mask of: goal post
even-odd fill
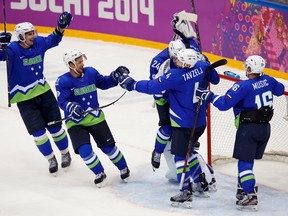
[[[234,124],[234,116],[232,108],[226,111],[220,111],[212,105],[209,105],[207,112],[207,162],[212,166],[230,161],[235,161],[232,157],[236,132],[236,128]],[[288,148],[287,144],[288,140],[288,92],[285,91],[285,95],[278,97],[274,95],[273,99],[274,116],[270,122],[271,126],[271,135],[264,154],[263,159],[280,161],[288,163]],[[240,80],[235,78],[221,74],[219,74],[220,78],[220,83],[217,85],[210,85],[210,90],[219,95],[224,95],[229,88],[236,82]]]

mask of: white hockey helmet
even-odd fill
[[[63,58],[63,60],[65,64],[69,69],[70,67],[69,63],[72,62],[75,66],[76,64],[75,60],[80,57],[83,56],[84,59],[87,60],[86,55],[84,54],[80,51],[76,49],[72,49],[64,53]]]
[[[187,48],[189,49],[184,49],[180,50],[177,54],[177,60],[181,62],[182,64],[182,68],[187,67],[185,66],[189,65],[189,68],[195,67],[193,66],[197,63],[198,59],[197,56],[197,52],[195,50],[191,49]]]
[[[14,30],[17,37],[19,41],[24,42],[25,42],[25,35],[26,33],[31,31],[35,31],[35,27],[29,22],[23,22],[21,23],[20,23],[15,26],[15,30]]]
[[[180,50],[185,49],[185,46],[183,42],[181,41],[183,40],[178,39],[170,42],[168,47],[169,51],[169,54],[170,58],[176,58],[177,56],[177,54]]]
[[[251,55],[246,59],[244,63],[244,67],[246,71],[246,75],[253,74],[257,74],[262,75],[265,67],[265,61],[261,56],[255,55]]]

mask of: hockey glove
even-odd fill
[[[201,99],[201,100],[209,102],[211,101],[214,94],[214,93],[206,89],[199,88],[197,89],[196,90],[196,97],[197,99]]]
[[[127,90],[130,91],[134,90],[134,85],[136,82],[135,80],[128,75],[122,75],[124,76],[120,76],[118,80],[119,83],[122,88]]]
[[[8,32],[4,32],[0,33],[0,44],[3,48],[9,44],[11,40],[12,34]]]
[[[172,27],[182,33],[187,39],[190,38],[196,38],[197,36],[197,35],[192,27],[191,23],[189,21],[185,20],[180,20],[178,13],[174,14],[173,20],[171,22]]]
[[[120,76],[124,75],[128,75],[130,72],[128,68],[124,66],[119,66],[115,71],[111,72],[110,76],[111,80],[115,83],[118,83],[118,80]]]
[[[66,12],[66,11],[62,13],[59,17],[57,21],[58,28],[59,27],[63,29],[67,28],[70,24],[71,20],[73,19],[72,15],[68,12]]]
[[[70,114],[72,118],[72,119],[76,120],[80,120],[83,116],[84,112],[83,114],[84,111],[81,106],[78,103],[74,102],[70,102],[72,103],[68,103],[67,108],[67,110]]]

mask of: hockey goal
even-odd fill
[[[208,113],[207,135],[208,143],[208,163],[214,165],[218,165],[220,164],[234,161],[232,157],[234,145],[236,130],[234,123],[234,117],[232,108],[226,111],[220,111],[212,105],[209,106]],[[285,95],[280,97],[273,97],[274,116],[271,121],[271,136],[266,148],[266,150],[263,159],[280,161],[288,163],[288,148],[287,144],[288,140],[288,93],[285,91]],[[211,85],[210,88],[215,94],[222,95],[226,93],[226,92],[238,79],[221,74],[220,75],[220,83],[217,85]]]

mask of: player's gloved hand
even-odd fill
[[[67,13],[66,11],[62,13],[57,20],[57,23],[58,27],[62,28],[63,29],[67,28],[70,24],[71,20],[73,19],[72,15],[68,12]]]
[[[127,90],[130,91],[134,90],[134,85],[136,82],[133,78],[128,75],[123,75],[119,77],[118,81],[120,85],[122,88]]]
[[[72,102],[67,105],[67,110],[70,114],[72,117],[72,119],[76,120],[80,120],[83,116],[84,115],[84,111],[81,106],[77,103],[76,102]]]
[[[3,32],[1,33],[0,34],[0,45],[3,47],[7,46],[9,44],[11,40],[12,34],[8,32]]]
[[[129,69],[127,67],[123,66],[119,66],[115,71],[111,72],[110,77],[113,82],[118,83],[118,81],[119,77],[126,74],[127,76],[130,72]]]
[[[201,99],[201,100],[209,102],[211,101],[214,94],[214,93],[206,89],[201,88],[197,88],[199,89],[196,89],[196,97],[197,99]]]

